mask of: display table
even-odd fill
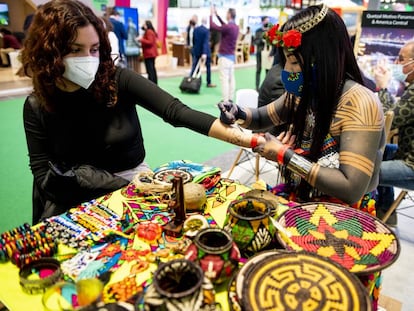
[[[92,201],[83,204],[66,214],[85,220],[91,209],[98,207],[109,210],[120,217],[124,223],[134,224],[134,228],[114,234],[128,240],[122,254],[116,248],[118,242],[108,243],[97,258],[103,254],[110,260],[116,258],[114,265],[108,267],[112,272],[110,280],[105,286],[113,287],[132,275],[135,283],[145,288],[159,263],[166,262],[181,256],[179,251],[187,242],[191,243],[191,238],[187,237],[166,235],[165,231],[154,239],[147,237],[152,232],[150,228],[140,231],[140,226],[152,223],[164,225],[172,220],[173,215],[162,197],[154,195],[143,195],[133,183],[123,188]],[[330,249],[329,245],[330,241],[345,243],[345,248],[332,248],[327,257],[340,263],[335,252],[345,252],[354,258],[350,265],[349,257],[346,262],[349,267],[343,266],[342,269],[352,271],[361,272],[362,261],[357,258],[358,245],[367,245],[369,259],[365,263],[368,268],[374,263],[375,256],[383,261],[384,267],[394,262],[398,256],[399,246],[395,236],[389,233],[387,228],[377,222],[376,227],[382,227],[384,232],[378,235],[374,226],[368,224],[373,221],[357,215],[359,221],[341,218],[346,214],[345,207],[341,206],[328,210],[329,205],[319,204],[303,206],[276,196],[277,208],[273,216],[286,222],[286,228],[291,232],[290,249],[299,250],[304,249],[311,237],[318,243],[317,252],[320,255]],[[243,197],[251,188],[228,179],[219,179],[208,192],[206,205],[202,212],[187,213],[187,217],[194,215],[202,215],[210,227],[223,228],[230,204]],[[29,295],[24,292],[19,283],[19,269],[10,262],[0,264],[0,300],[10,311],[31,310],[44,310],[42,303],[42,294]],[[227,283],[215,286],[216,295],[215,299],[220,305],[222,310],[229,310],[228,300]],[[74,280],[85,271],[66,268],[77,258],[75,257],[84,252],[79,251],[75,256],[61,262],[62,270]],[[60,244],[57,258],[63,258],[75,250],[64,245]],[[109,236],[106,231],[94,234],[95,241]],[[289,211],[297,213],[302,220],[294,226],[295,213],[290,216]],[[136,271],[137,264],[147,262],[145,268]],[[346,234],[351,238],[355,238],[352,243],[347,243]],[[373,284],[365,284],[370,290],[374,291]],[[210,184],[216,176],[208,179]],[[55,222],[63,220],[57,216]]]
[[[190,63],[190,59],[189,50],[185,44],[180,42],[173,42],[172,45],[172,56],[177,58],[177,65],[180,66],[185,66],[185,63]]]
[[[44,310],[42,303],[42,294],[30,295],[23,292],[19,282],[19,269],[10,262],[1,264],[0,265],[0,301],[11,311],[29,310],[36,311]],[[233,201],[241,194],[252,189],[248,187],[231,181],[222,180],[221,189],[214,194],[208,197],[206,208],[204,213],[210,224],[216,226],[222,226],[225,218],[229,202]],[[122,215],[125,211],[130,212],[132,209],[134,213],[141,221],[146,221],[149,217],[156,218],[156,214],[149,213],[147,208],[143,213],[139,212],[139,204],[143,202],[139,196],[134,194],[128,186],[98,199],[97,202],[106,206],[115,211],[118,215]],[[216,290],[216,301],[220,303],[223,310],[228,310],[226,285],[221,285]],[[59,254],[63,254],[71,250],[64,247],[60,247]],[[144,248],[148,246],[144,243],[140,243],[139,248]],[[164,237],[168,242],[172,242],[173,238],[169,239]],[[165,242],[158,242],[161,246]],[[153,251],[158,248],[152,247]],[[283,206],[287,208],[288,204]]]

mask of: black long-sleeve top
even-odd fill
[[[136,104],[159,116],[165,121],[176,127],[186,127],[202,134],[207,135],[212,124],[216,118],[207,114],[193,110],[143,77],[128,69],[120,69],[118,80],[118,102],[113,108],[96,102],[90,92],[82,88],[74,92],[59,91],[55,99],[56,109],[52,112],[48,112],[41,108],[37,100],[31,94],[32,100],[27,99],[24,105],[24,124],[30,160],[30,165],[34,178],[35,185],[41,191],[42,185],[49,169],[49,162],[63,164],[68,167],[86,164],[112,173],[133,168],[140,164],[145,158],[145,151],[140,123],[136,108]]]

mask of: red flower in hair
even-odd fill
[[[276,24],[269,29],[265,34],[264,37],[269,44],[274,45],[278,47],[283,47],[288,49],[288,51],[292,51],[301,45],[301,41],[302,35],[299,31],[294,29],[290,30],[285,33],[279,31],[279,24]]]
[[[274,44],[278,44],[278,42],[282,39],[280,31],[278,31],[279,27],[279,24],[276,24],[268,30],[267,34],[267,38],[270,43]]]
[[[301,42],[302,34],[298,31],[294,29],[288,31],[284,34],[282,39],[284,43],[284,46],[288,48],[289,49],[293,48],[294,49],[300,46],[301,44]]]

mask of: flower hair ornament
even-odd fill
[[[264,34],[264,38],[266,39],[268,43],[277,47],[281,47],[286,48],[289,52],[293,51],[301,45],[302,35],[304,33],[315,27],[318,24],[324,19],[328,11],[328,6],[325,4],[323,4],[320,11],[317,15],[296,28],[283,32],[279,30],[279,24],[271,26],[269,30]]]

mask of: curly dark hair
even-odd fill
[[[34,93],[39,99],[43,108],[49,111],[53,111],[56,105],[53,99],[57,89],[56,82],[61,81],[65,68],[63,61],[64,56],[71,52],[71,45],[75,41],[78,28],[93,25],[99,37],[100,44],[99,49],[100,65],[94,81],[89,90],[93,93],[96,100],[103,104],[112,106],[116,103],[115,68],[111,55],[111,49],[108,35],[100,18],[96,16],[89,7],[77,0],[55,0],[46,3],[36,12],[22,51],[22,61],[25,74],[32,77]]]

